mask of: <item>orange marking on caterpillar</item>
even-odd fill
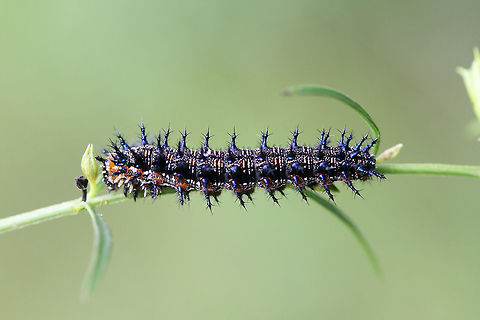
[[[236,181],[234,179],[231,179],[230,178],[229,183],[234,191],[242,193],[245,193],[245,189],[241,187],[235,187]]]
[[[155,172],[153,172],[153,179],[152,177],[153,182],[157,184],[158,185],[160,185],[162,183],[163,179],[161,175],[161,173]]]
[[[295,181],[297,178],[298,183],[295,183],[297,186],[302,187],[304,186],[304,181],[300,176],[296,175],[291,175],[291,181]]]
[[[180,187],[183,191],[187,191],[187,183],[185,179],[182,175],[177,173],[176,175],[175,173],[176,182],[177,180],[176,188]]]
[[[271,178],[267,177],[262,177],[261,182],[265,189],[271,190],[275,190],[276,188],[273,184]]]

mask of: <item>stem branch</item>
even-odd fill
[[[27,226],[54,219],[61,217],[75,214],[84,209],[81,199],[77,199],[30,211],[1,219],[0,220],[0,233],[17,229]],[[112,193],[87,199],[87,203],[92,206],[103,204],[120,202],[126,199],[122,193]]]
[[[382,163],[377,165],[377,169],[375,169],[381,173],[388,174],[423,174],[436,175],[459,176],[469,177],[480,178],[480,166],[455,165],[447,164],[418,163],[392,164]]]

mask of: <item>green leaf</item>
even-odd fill
[[[332,193],[340,193],[340,189],[338,189],[334,184],[330,184],[332,185],[329,185],[329,188]]]
[[[90,260],[82,286],[81,298],[85,301],[90,297],[104,272],[105,272],[109,259],[112,246],[112,239],[110,231],[108,227],[103,220],[101,214],[94,208],[84,201],[83,205],[90,215],[94,233],[94,239],[93,248]]]
[[[370,127],[373,133],[374,138],[378,139],[377,143],[372,147],[372,152],[375,156],[377,154],[380,143],[380,132],[377,126],[373,120],[370,116],[361,105],[345,94],[333,89],[326,87],[315,85],[301,85],[297,86],[291,87],[284,91],[285,95],[314,95],[330,97],[338,100],[344,103],[350,107],[357,112],[360,116]]]
[[[380,277],[382,273],[381,268],[377,259],[372,249],[358,228],[349,217],[330,201],[322,197],[315,192],[307,189],[305,192],[309,198],[321,205],[329,211],[344,223],[350,230],[356,238],[364,250],[371,265],[375,273]]]

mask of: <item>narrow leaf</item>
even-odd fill
[[[331,192],[334,193],[340,193],[340,189],[339,189],[333,184],[332,183],[329,187]]]
[[[360,116],[370,127],[373,133],[374,138],[378,139],[376,144],[372,148],[372,152],[375,156],[377,154],[380,143],[380,132],[377,126],[373,120],[370,116],[361,105],[345,94],[333,89],[327,87],[315,85],[301,85],[297,86],[291,87],[284,91],[285,95],[314,95],[330,97],[338,100],[344,103],[350,107],[357,112]]]
[[[90,215],[94,233],[94,240],[92,252],[90,260],[82,286],[81,299],[85,301],[91,296],[98,282],[106,269],[110,255],[112,244],[112,239],[110,231],[108,227],[103,220],[101,214],[89,204],[84,202],[83,205]]]
[[[377,259],[372,249],[364,237],[361,232],[351,219],[329,200],[325,199],[312,190],[305,190],[308,197],[314,201],[321,205],[329,211],[335,216],[343,222],[350,230],[356,238],[364,250],[371,265],[375,273],[380,277],[382,273],[381,268]]]

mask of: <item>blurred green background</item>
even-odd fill
[[[480,44],[480,1],[287,1],[43,1],[0,1],[0,108],[2,217],[79,197],[72,178],[81,174],[79,162],[87,144],[94,143],[98,153],[117,128],[134,141],[142,119],[152,135],[169,124],[177,131],[185,127],[192,132],[190,146],[199,147],[202,133],[210,126],[215,147],[225,147],[233,125],[238,129],[240,146],[251,147],[258,143],[258,132],[268,126],[273,133],[272,143],[284,146],[294,126],[300,125],[302,143],[315,144],[320,127],[351,128],[357,136],[369,130],[356,114],[334,101],[315,97],[282,97],[282,89],[294,84],[319,83],[344,91],[365,106],[383,131],[382,150],[400,142],[406,145],[396,162],[435,162],[479,165],[480,144],[465,133],[465,127],[474,117],[462,80],[455,72],[456,65],[470,66],[473,46]],[[361,184],[364,201],[343,187],[336,204],[354,219],[377,253],[385,273],[383,280],[376,278],[357,242],[342,224],[317,204],[307,205],[291,190],[278,208],[260,191],[246,213],[227,192],[212,216],[197,193],[188,206],[180,208],[174,195],[100,208],[115,237],[110,267],[89,304],[78,304],[79,289],[93,243],[89,217],[83,214],[0,235],[0,319],[463,319],[480,318],[480,214],[477,200],[480,181],[457,177],[389,176],[386,181]]]

